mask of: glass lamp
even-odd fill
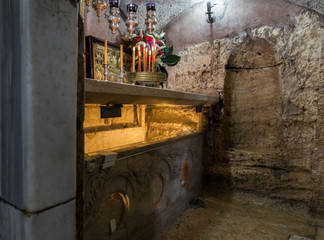
[[[131,37],[134,35],[136,28],[138,24],[138,20],[135,18],[137,18],[136,14],[138,7],[139,6],[133,3],[131,3],[127,5],[127,7],[128,17],[126,21],[127,30],[130,38]]]
[[[147,13],[145,21],[146,27],[146,31],[150,34],[152,33],[155,28],[157,21],[155,14],[156,10],[156,4],[154,3],[147,3],[146,5]]]
[[[108,21],[109,23],[109,27],[112,31],[113,34],[115,34],[117,29],[118,29],[120,21],[120,17],[119,4],[120,0],[109,0],[109,4],[110,8]]]

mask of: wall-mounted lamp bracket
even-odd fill
[[[206,19],[208,23],[213,23],[216,19],[216,17],[212,11],[212,7],[215,6],[211,4],[211,1],[207,1],[207,6]]]
[[[206,12],[206,19],[208,23],[214,23],[216,19],[216,18],[213,12]]]
[[[226,10],[227,10],[228,1],[227,0],[223,0],[217,3],[213,4],[211,3],[212,1],[210,0],[206,2],[208,3],[207,4],[206,21],[209,23],[213,23],[217,20],[221,20],[224,18]],[[215,6],[219,6],[217,7],[217,11],[215,14],[212,10],[212,9]],[[216,16],[217,14],[217,18]]]
[[[113,105],[101,106],[101,118],[112,118],[121,117],[121,108],[124,106],[121,104],[115,104]]]

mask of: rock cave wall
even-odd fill
[[[252,28],[246,27],[241,30],[221,38],[212,37],[210,41],[197,43],[195,37],[190,47],[186,39],[183,49],[177,47],[182,58],[177,67],[168,69],[169,73],[168,87],[177,90],[218,95],[222,101],[215,107],[207,142],[210,152],[208,160],[208,174],[215,187],[225,186],[246,191],[251,191],[273,197],[307,203],[315,211],[323,211],[324,203],[324,97],[323,59],[324,47],[324,26],[323,16],[311,11],[296,9],[293,20],[281,19],[281,23],[275,22]],[[185,24],[188,16],[170,23],[166,28],[168,35]],[[218,22],[221,28],[226,28],[227,22]],[[171,24],[173,29],[168,28]]]

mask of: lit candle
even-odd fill
[[[141,72],[141,48],[142,47],[138,46],[138,72]]]
[[[144,67],[143,72],[146,72],[147,70],[147,52],[146,45],[144,42],[143,56],[144,54],[143,59],[144,63]]]
[[[151,58],[152,60],[151,54],[151,50],[149,50],[149,63],[148,72],[152,71],[150,70],[151,66]]]
[[[105,39],[104,42],[104,64],[107,64],[107,39]]]
[[[146,49],[146,45],[144,42],[143,47],[143,71],[145,72],[147,68],[147,54]]]
[[[123,45],[120,45],[120,67],[123,68]]]
[[[152,48],[152,72],[155,72],[155,67],[156,53],[156,47],[155,44]]]
[[[135,72],[135,53],[136,49],[134,45],[133,49],[133,53],[132,64],[132,72]]]
[[[149,49],[145,48],[145,66],[144,71],[147,71],[147,56],[148,50]]]

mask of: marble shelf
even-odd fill
[[[148,87],[136,85],[125,84],[89,79],[85,79],[85,103],[90,104],[138,104],[153,105],[162,104],[185,105],[190,105],[194,106],[203,105],[210,105],[218,102],[218,97],[199,94],[176,91],[171,90]]]

